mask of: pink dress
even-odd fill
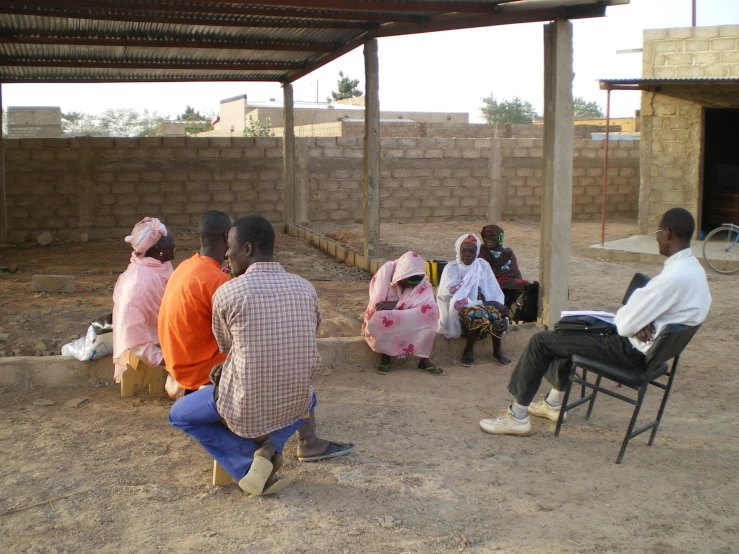
[[[438,324],[439,312],[431,284],[425,274],[425,261],[415,252],[408,252],[397,260],[385,263],[372,279],[369,288],[369,302],[365,315],[363,330],[367,343],[374,352],[391,356],[414,355],[424,359],[430,357]],[[420,284],[410,288],[403,288],[398,284],[401,280],[418,275],[425,275]],[[383,301],[397,301],[396,309],[391,310],[375,311],[376,303]]]
[[[160,365],[163,359],[159,345],[157,327],[158,315],[166,283],[173,270],[171,262],[162,263],[152,257],[138,257],[134,252],[127,270],[121,274],[114,288],[113,301],[113,355],[115,366],[115,379],[118,383],[126,368],[125,361],[129,351],[151,366]]]

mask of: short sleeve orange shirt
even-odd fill
[[[212,331],[212,296],[222,284],[229,281],[229,276],[222,272],[217,260],[197,254],[179,264],[168,281],[162,301],[158,319],[158,333],[162,351],[167,370],[182,387],[193,390],[209,382],[209,374],[213,366],[224,361],[227,356],[219,352],[219,348]]]

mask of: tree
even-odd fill
[[[359,79],[350,79],[343,74],[343,71],[339,71],[340,78],[337,83],[338,92],[331,91],[333,101],[346,99],[363,95],[363,91],[356,89],[359,83]],[[327,97],[327,101],[331,102],[332,98]]]
[[[185,112],[177,117],[177,121],[184,121],[189,123],[185,127],[185,134],[191,135],[206,131],[209,131],[213,129],[211,122],[213,118],[212,114],[204,113],[203,115],[192,107],[188,105],[185,110]]]
[[[271,127],[271,118],[267,117],[263,123],[249,115],[248,118],[248,123],[243,132],[244,136],[251,137],[270,137],[274,136]]]
[[[132,137],[140,135],[144,128],[141,116],[133,108],[108,108],[99,117],[101,131],[105,136],[124,137]]]
[[[7,111],[4,107],[2,110],[2,137],[6,139],[8,132],[8,128]]]
[[[503,100],[499,101],[495,99],[492,92],[489,97],[481,98],[484,104],[480,111],[483,118],[488,124],[497,123],[533,123],[533,119],[537,115],[534,106],[529,102],[523,100],[515,96],[510,100]]]
[[[597,102],[587,102],[583,97],[574,97],[574,120],[585,119],[599,119],[604,117],[603,110]]]
[[[97,136],[103,133],[98,124],[97,117],[81,112],[71,112],[67,113],[63,113],[61,123],[63,133],[78,136]]]

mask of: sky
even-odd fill
[[[469,112],[471,122],[480,122],[481,98],[493,93],[498,100],[517,96],[532,103],[541,114],[543,101],[543,27],[541,22],[379,39],[380,93],[381,109],[419,111]],[[2,85],[3,106],[60,106],[63,112],[79,111],[95,115],[109,108],[147,109],[166,117],[182,113],[187,105],[217,113],[220,100],[242,94],[254,101],[283,97],[279,83],[228,83],[21,84]],[[630,5],[609,7],[606,18],[574,20],[574,95],[605,105],[606,92],[599,90],[597,78],[641,78],[641,53],[617,54],[618,50],[642,48],[643,29],[686,27],[691,25],[691,0],[631,0]],[[316,86],[319,100],[324,101],[336,87],[339,71],[352,78],[360,79],[359,89],[363,90],[364,70],[361,47],[294,83],[294,100],[316,101]],[[702,26],[739,24],[739,0],[697,0],[697,25]],[[640,105],[639,92],[617,92],[612,95],[612,117],[630,117]]]

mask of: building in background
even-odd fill
[[[61,138],[63,135],[61,122],[62,118],[62,113],[60,107],[16,107],[10,106],[7,110],[7,120],[8,138]]]

